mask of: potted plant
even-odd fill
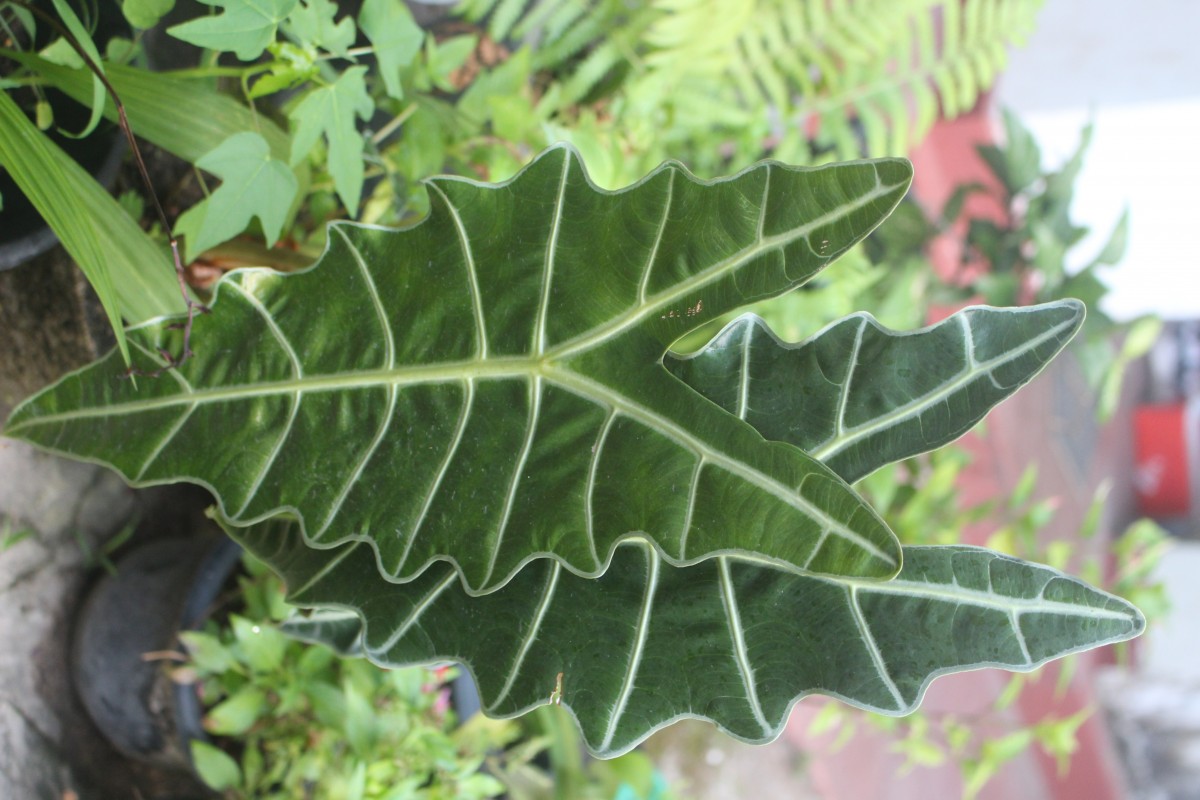
[[[210,529],[204,536],[158,538],[128,553],[91,588],[76,621],[71,663],[73,681],[86,710],[106,738],[125,756],[169,769],[186,770],[190,768],[189,740],[199,735],[199,706],[194,694],[175,686],[162,667],[179,649],[179,632],[204,625],[237,565],[240,548]]]
[[[486,184],[459,176],[409,182],[445,162],[403,169],[421,137],[454,141],[428,106],[481,114],[488,134],[445,152],[492,173],[512,173],[525,153],[504,143],[529,134],[530,55],[513,54],[455,96],[451,74],[466,64],[477,42],[381,36],[382,30],[413,30],[398,4],[368,2],[352,21],[321,3],[286,4],[245,38],[219,43],[245,8],[232,2],[176,35],[271,61],[245,68],[250,93],[304,85],[287,112],[294,128],[288,162],[318,167],[298,248],[328,238],[315,266],[289,275],[263,269],[232,272],[215,286],[210,314],[194,319],[195,355],[177,320],[154,320],[128,330],[136,386],[116,354],[48,388],[14,411],[4,431],[61,453],[111,464],[136,485],[184,480],[207,486],[230,533],[285,578],[292,602],[321,612],[292,624],[310,637],[350,646],[385,667],[455,659],[476,677],[486,714],[504,719],[550,703],[571,709],[593,754],[616,757],[673,719],[697,715],[748,741],[772,740],[796,699],[818,691],[894,715],[911,711],[934,675],[987,664],[1026,670],[1069,651],[1136,636],[1145,622],[1133,606],[1050,569],[973,547],[903,547],[850,484],[899,459],[950,442],[1035,374],[1064,346],[1082,322],[1082,307],[1069,299],[1028,309],[973,308],[920,332],[897,333],[855,313],[791,345],[755,317],[736,318],[689,358],[670,353],[672,342],[707,323],[720,323],[747,303],[796,289],[860,241],[891,212],[908,188],[912,167],[898,158],[803,168],[765,161],[721,180],[703,181],[671,161],[617,193],[597,189],[574,148],[551,146],[505,182]],[[356,21],[381,61],[376,100],[350,50]],[[270,145],[242,138],[232,154],[279,174]],[[323,221],[339,203],[369,222],[404,220],[403,230]],[[257,216],[269,240],[281,231],[278,200],[260,199]],[[395,114],[371,137],[354,133],[378,102]],[[275,35],[310,31],[314,52],[295,53]],[[365,152],[381,178],[363,201]],[[216,192],[195,224],[199,240],[219,204]],[[441,93],[408,111],[407,90]],[[404,134],[388,154],[380,147],[396,132]]]
[[[236,592],[227,598],[236,608],[217,611],[201,629],[180,634],[188,659],[171,670],[172,681],[197,695],[204,709],[203,728],[211,738],[193,737],[190,742],[193,765],[206,784],[230,798],[254,798],[311,796],[377,798],[405,792],[431,797],[487,798],[503,793],[504,749],[522,734],[516,723],[494,721],[470,712],[463,715],[452,701],[453,668],[447,666],[381,671],[360,660],[338,658],[332,650],[285,637],[276,627],[289,613],[278,578],[259,562],[246,555]],[[526,749],[513,757],[524,760],[535,754]]]

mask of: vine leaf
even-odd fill
[[[1079,301],[1067,300],[1017,310],[973,306],[921,331],[900,334],[881,325],[863,312],[841,319],[804,342],[789,345],[780,341],[761,318],[749,314],[732,321],[698,353],[687,357],[669,356],[664,363],[673,374],[726,410],[747,421],[767,439],[792,443],[823,462],[852,484],[882,466],[949,443],[975,425],[994,406],[1037,375],[1080,329],[1086,312]]]
[[[408,67],[420,51],[425,32],[416,24],[411,12],[402,0],[364,0],[359,16],[359,24],[364,34],[371,41],[388,96],[399,100],[404,96],[401,78],[402,70]]]
[[[256,3],[249,0],[199,0],[205,5],[222,7],[222,14],[215,16],[204,16],[171,27],[166,31],[174,37],[199,47],[234,52],[241,61],[252,61],[260,57],[268,44],[274,40],[278,27],[297,6],[299,0],[262,0]]]
[[[196,161],[195,166],[221,178],[223,182],[212,194],[183,213],[176,224],[176,232],[184,235],[188,253],[194,258],[208,249],[229,240],[243,231],[255,216],[259,217],[267,246],[272,247],[279,236],[298,188],[297,179],[285,163],[271,158],[268,142],[259,134],[249,130],[228,136],[219,146]]]
[[[290,160],[293,166],[300,162],[323,135],[328,145],[328,168],[339,196],[351,216],[356,215],[364,181],[363,140],[357,130],[355,118],[369,119],[374,109],[374,102],[367,91],[365,82],[366,66],[357,66],[346,69],[334,83],[311,90],[289,114],[295,125]]]
[[[286,23],[299,40],[323,48],[333,54],[344,57],[348,49],[354,44],[356,30],[353,19],[347,15],[335,23],[338,6],[331,0],[308,0],[308,2],[295,9]]]
[[[194,324],[195,358],[138,390],[118,379],[120,360],[111,356],[60,381],[15,410],[5,432],[62,453],[110,464],[137,485],[186,480],[209,486],[230,523],[245,526],[288,510],[299,518],[306,543],[323,549],[363,538],[377,554],[379,568],[393,580],[411,580],[436,559],[455,563],[473,594],[497,589],[531,559],[550,556],[578,575],[599,575],[619,542],[632,536],[651,542],[671,564],[695,563],[718,553],[738,553],[793,570],[889,578],[900,568],[900,545],[882,521],[836,474],[791,445],[766,442],[752,427],[693,392],[664,369],[661,358],[672,341],[718,314],[798,286],[859,240],[888,214],[907,189],[912,167],[904,160],[879,160],[801,169],[765,161],[729,179],[703,182],[669,162],[630,189],[608,193],[594,188],[573,149],[548,149],[508,184],[489,186],[450,177],[430,181],[432,212],[424,222],[400,232],[348,225],[332,227],[328,251],[311,270],[285,275],[255,269],[230,274],[217,287],[211,313]],[[161,366],[159,350],[177,351],[179,332],[165,319],[129,331],[135,364],[149,371]]]
[[[152,28],[165,15],[171,11],[174,5],[174,0],[124,0],[121,5],[122,12],[128,22],[135,27],[143,29]]]
[[[618,548],[609,571],[593,581],[569,574],[550,559],[529,565],[501,590],[481,597],[468,597],[452,569],[439,567],[403,586],[379,578],[370,549],[358,543],[345,546],[335,559],[301,545],[295,527],[275,521],[236,532],[235,537],[283,576],[289,588],[288,602],[322,609],[310,618],[295,618],[286,629],[296,637],[341,646],[345,654],[364,654],[383,667],[451,660],[464,663],[477,681],[486,714],[511,717],[544,703],[563,673],[561,702],[575,714],[589,750],[601,758],[620,755],[663,726],[685,717],[709,719],[727,733],[754,744],[778,737],[796,700],[810,694],[826,694],[862,708],[893,715],[914,711],[930,681],[940,674],[991,666],[1027,672],[1060,655],[1138,636],[1145,621],[1132,605],[1051,569],[978,548],[962,546],[905,547],[903,569],[895,579],[884,582],[789,573],[723,556],[683,568],[667,566],[649,546],[631,541]]]

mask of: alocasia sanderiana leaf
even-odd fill
[[[632,536],[649,542],[673,565],[731,552],[793,570],[862,577],[890,578],[900,567],[899,543],[876,514],[833,472],[792,445],[765,441],[752,427],[697,394],[662,367],[669,343],[713,317],[800,285],[874,228],[907,191],[912,166],[897,158],[799,169],[765,161],[731,178],[705,182],[669,162],[626,191],[604,192],[591,185],[573,149],[547,150],[510,182],[495,187],[453,177],[430,180],[431,215],[402,232],[347,225],[331,227],[329,250],[311,270],[285,275],[257,269],[233,273],[218,285],[210,314],[195,321],[193,359],[134,389],[112,356],[61,380],[14,411],[5,432],[55,451],[110,464],[137,486],[183,480],[209,486],[228,522],[245,526],[287,510],[299,517],[305,542],[320,549],[364,539],[390,579],[411,580],[435,560],[453,561],[473,594],[497,589],[533,558],[550,557],[577,575],[600,575],[617,543]],[[148,371],[162,366],[160,348],[178,351],[180,332],[164,319],[129,331],[135,362]]]
[[[974,306],[924,330],[897,335],[863,312],[843,318],[804,342],[792,345],[782,343],[760,318],[748,314],[732,322],[693,357],[667,357],[666,367],[691,387],[754,426],[767,439],[794,444],[823,462],[852,484],[881,466],[950,442],[981,420],[988,410],[1035,376],[1073,337],[1084,320],[1084,305],[1071,300],[1018,310]]]
[[[291,624],[291,632],[391,666],[450,659],[464,661],[476,676],[487,713],[510,717],[546,700],[559,672],[564,673],[563,701],[578,718],[589,748],[603,756],[618,754],[677,717],[701,717],[750,742],[768,741],[778,735],[796,698],[823,693],[875,711],[901,714],[914,709],[930,680],[939,674],[990,665],[1026,670],[1070,652],[1136,636],[1145,622],[1131,605],[1048,568],[970,547],[906,547],[904,569],[894,581],[882,582],[791,574],[723,556],[689,567],[671,567],[646,546],[622,545],[606,575],[590,582],[541,562],[528,566],[502,590],[478,599],[465,595],[452,568],[438,566],[408,585],[391,584],[373,570],[369,548],[351,544],[332,554],[304,548],[292,526],[277,521],[233,534],[285,578],[292,603],[322,610]],[[904,455],[941,446],[1041,369],[1066,343],[1083,319],[1078,303],[1060,302],[1029,309],[968,309],[927,330],[898,335],[857,313],[796,346],[782,343],[754,316],[739,317],[686,363],[682,376],[715,398],[737,398],[728,404],[764,430],[791,432],[786,422],[843,402],[847,367],[815,357],[838,347],[847,361],[846,328],[865,340],[852,371],[854,382],[876,386],[876,401],[858,419],[880,437],[888,430]],[[943,362],[962,347],[968,329],[976,341],[1003,341],[1010,356],[964,380]],[[863,440],[853,426],[815,436],[835,455]],[[846,467],[866,474],[901,456],[870,447]],[[909,420],[913,410],[943,405],[946,416],[916,429]],[[980,378],[994,388],[987,398],[978,397]],[[776,364],[775,379],[757,369],[763,363]],[[896,364],[910,364],[912,374],[896,375]],[[992,381],[1003,378],[1008,389],[998,394]]]
[[[680,360],[665,354],[670,342],[709,318],[802,283],[886,216],[908,184],[906,163],[880,160],[803,171],[764,163],[728,180],[704,184],[670,163],[624,193],[601,193],[588,183],[571,150],[547,152],[511,183],[495,188],[449,178],[432,182],[433,212],[425,223],[400,233],[345,226],[334,228],[330,250],[314,270],[289,276],[250,270],[227,277],[195,337],[211,349],[133,394],[111,358],[60,382],[13,413],[7,431],[59,451],[112,464],[137,484],[189,478],[213,488],[225,518],[243,526],[287,510],[301,525],[280,518],[233,533],[286,577],[294,602],[349,612],[296,624],[317,639],[344,638],[382,664],[461,659],[475,672],[489,713],[509,716],[545,701],[558,686],[596,754],[615,755],[676,718],[700,716],[751,742],[775,738],[796,698],[817,691],[892,714],[911,710],[936,674],[993,664],[1024,670],[1067,652],[1137,635],[1144,623],[1136,608],[1059,573],[971,547],[909,548],[901,575],[887,582],[900,560],[893,538],[842,482],[896,458],[946,443],[1042,367],[1079,326],[1079,306],[1063,302],[1028,311],[973,310],[921,334],[896,335],[857,315],[796,346],[781,344],[750,317],[737,321],[697,356]],[[161,365],[158,348],[178,347],[178,334],[164,321],[130,331],[145,368]],[[833,471],[793,445],[813,447]]]
[[[1139,635],[1145,620],[1131,604],[1051,569],[979,548],[963,546],[905,547],[903,571],[889,582],[790,573],[724,556],[686,567],[668,566],[643,542],[620,545],[606,574],[591,580],[568,574],[552,560],[533,561],[499,591],[474,598],[465,593],[454,570],[439,565],[407,584],[392,584],[378,576],[369,547],[344,545],[335,556],[303,546],[293,526],[275,521],[237,531],[234,537],[281,574],[289,587],[288,602],[322,608],[313,618],[290,623],[293,635],[325,643],[340,642],[384,667],[460,660],[476,678],[486,714],[508,718],[547,702],[562,672],[562,702],[578,719],[588,750],[601,757],[619,756],[658,729],[682,718],[708,718],[732,736],[754,743],[772,741],[781,732],[794,702],[810,693],[833,696],[859,707],[887,714],[907,714],[918,705],[931,679],[941,674],[989,666],[1028,671],[1055,657]]]

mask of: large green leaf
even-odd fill
[[[851,484],[888,463],[944,445],[968,430],[994,406],[1034,377],[1072,338],[1084,320],[1084,306],[1070,300],[1023,309],[970,308],[924,330],[899,334],[881,325],[868,314],[855,314],[839,320],[806,341],[794,345],[781,342],[761,319],[749,314],[732,322],[699,352],[686,358],[670,357],[665,362],[669,370],[702,394],[748,422],[767,439],[791,443],[815,456]]]
[[[776,737],[795,698],[819,691],[886,714],[912,710],[930,679],[945,672],[992,665],[1024,670],[1075,649],[1135,636],[1144,624],[1135,608],[1050,570],[972,548],[908,548],[902,575],[887,584],[793,575],[724,557],[680,569],[661,563],[652,550],[623,546],[604,578],[589,582],[547,566],[528,567],[510,585],[486,598],[466,598],[451,567],[432,569],[417,583],[392,584],[371,570],[368,551],[356,544],[331,557],[301,547],[294,530],[277,524],[237,532],[235,536],[285,577],[293,603],[323,609],[311,619],[293,622],[292,632],[389,665],[449,658],[466,661],[480,681],[489,713],[510,715],[545,701],[559,671],[564,672],[564,693],[595,752],[614,755],[680,715],[704,717],[750,742]],[[755,316],[736,319],[696,356],[674,360],[678,375],[770,436],[824,444],[829,462],[866,474],[910,452],[942,446],[1004,396],[989,375],[1014,389],[1054,356],[1082,319],[1077,303],[1063,302],[1022,310],[971,308],[915,334],[888,332],[860,313],[836,322],[800,345],[784,344]],[[969,330],[977,342],[999,343],[1009,357],[968,381],[957,380],[952,366]],[[874,385],[878,395],[860,409],[859,426],[803,426],[808,417],[835,418],[850,372],[859,392]],[[944,418],[926,419],[920,438],[910,434],[904,413],[944,405]],[[877,443],[853,460],[840,457],[862,441]],[[860,426],[882,432],[862,440]],[[899,364],[913,371],[897,384]],[[971,385],[986,381],[982,396]]]
[[[685,717],[705,718],[739,739],[762,743],[778,736],[796,699],[819,692],[883,714],[912,712],[936,675],[989,666],[1025,671],[1068,653],[1137,636],[1145,621],[1132,605],[1053,570],[978,548],[954,546],[904,548],[904,570],[889,582],[794,574],[721,556],[683,569],[665,565],[649,546],[631,542],[618,547],[609,571],[595,580],[573,576],[549,559],[529,565],[501,590],[482,597],[467,596],[452,568],[432,568],[411,584],[392,584],[378,576],[369,546],[347,545],[335,557],[304,547],[294,527],[276,522],[237,532],[236,538],[285,577],[291,603],[320,606],[325,612],[291,624],[291,633],[320,642],[340,641],[384,666],[451,660],[462,662],[475,676],[487,714],[512,717],[548,700],[562,672],[562,702],[576,715],[589,750],[602,757],[619,755],[664,725]]]
[[[728,179],[704,183],[670,162],[627,191],[603,192],[591,185],[574,151],[560,146],[544,153],[510,182],[496,187],[446,177],[430,181],[431,215],[418,226],[398,232],[346,225],[332,227],[328,251],[310,271],[283,275],[255,269],[232,274],[217,287],[212,314],[196,320],[193,359],[137,389],[115,378],[121,367],[112,356],[64,379],[16,409],[5,432],[52,450],[113,465],[138,486],[184,479],[208,485],[231,523],[244,526],[290,509],[299,517],[307,543],[326,548],[365,538],[385,574],[409,580],[438,558],[458,564],[472,593],[497,588],[532,558],[549,555],[579,575],[599,575],[618,542],[631,536],[651,541],[673,565],[692,563],[734,551],[795,570],[888,578],[899,568],[899,544],[878,517],[834,473],[793,446],[766,442],[753,428],[698,395],[663,369],[662,358],[671,341],[719,314],[800,285],[877,225],[903,196],[912,167],[899,159],[795,169],[766,161]],[[146,370],[161,366],[160,348],[178,352],[181,333],[165,321],[129,331],[136,358]]]

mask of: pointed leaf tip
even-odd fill
[[[386,667],[443,660],[461,661],[474,674],[487,714],[509,718],[547,701],[562,673],[562,703],[577,717],[588,749],[602,758],[622,754],[662,726],[684,717],[708,719],[733,736],[749,742],[769,742],[779,735],[795,701],[817,693],[889,715],[914,711],[932,680],[940,675],[988,666],[1026,672],[1069,653],[1135,637],[1145,625],[1141,614],[1128,603],[1049,568],[972,547],[906,547],[902,572],[885,582],[793,574],[721,556],[686,568],[663,564],[651,547],[631,541],[618,548],[609,571],[593,581],[573,575],[547,559],[529,565],[502,589],[479,598],[465,594],[452,568],[439,564],[408,585],[391,584],[374,572],[372,552],[361,544],[344,545],[333,554],[303,548],[286,525],[263,525],[236,532],[238,538],[296,588],[288,599],[302,606],[356,610],[357,621],[343,613],[293,624],[293,632],[309,640],[335,643]]]
[[[697,353],[686,357],[668,355],[664,362],[670,372],[725,410],[746,420],[768,439],[787,442],[815,456],[851,484],[886,464],[946,445],[974,426],[988,411],[1038,374],[1075,335],[1083,321],[1083,306],[1078,301],[1067,300],[1019,309],[969,307],[932,326],[913,332],[897,332],[884,327],[868,314],[858,313],[835,322],[808,339],[795,344],[783,343],[760,318],[748,314],[731,322]]]

